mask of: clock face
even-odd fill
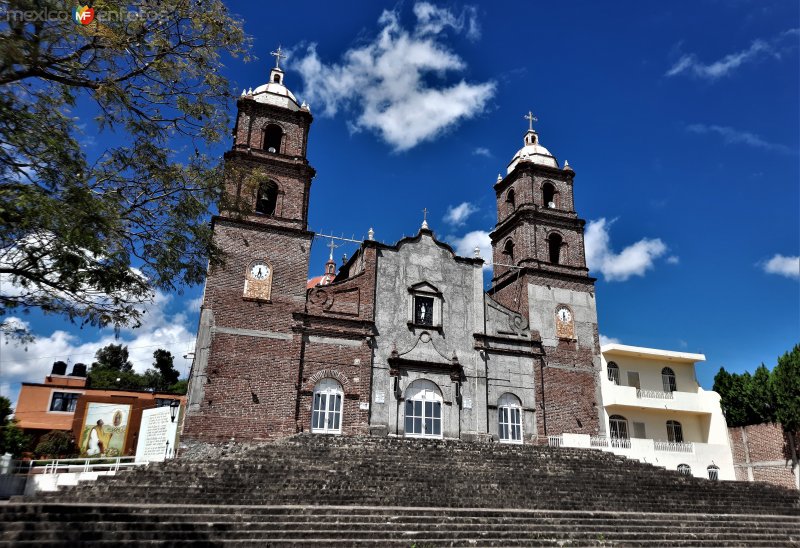
[[[560,308],[557,312],[557,316],[560,322],[566,322],[564,323],[571,321],[572,317],[571,312],[566,308]]]
[[[268,276],[270,274],[270,270],[269,266],[263,263],[255,263],[251,268],[250,273],[252,278],[256,280],[265,280]]]

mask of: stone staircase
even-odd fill
[[[688,477],[600,451],[543,447],[469,443],[447,440],[416,440],[299,435],[292,438],[212,458],[180,459],[35,498],[19,498],[0,508],[0,544],[19,546],[132,545],[169,546],[190,543],[208,546],[456,546],[800,546],[800,500],[796,492],[758,483],[716,482]]]

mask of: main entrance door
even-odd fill
[[[433,382],[425,380],[416,380],[406,389],[405,408],[405,436],[410,437],[442,438],[442,397],[438,388]]]

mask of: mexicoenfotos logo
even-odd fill
[[[82,7],[76,6],[73,10],[73,21],[77,24],[87,25],[93,21],[95,16],[95,10],[87,5]]]

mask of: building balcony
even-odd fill
[[[691,476],[708,479],[708,466],[715,466],[719,468],[719,480],[736,480],[731,453],[728,445],[691,442],[672,442],[657,440],[632,438],[628,439],[612,438],[604,436],[592,436],[585,434],[575,434],[565,433],[560,435],[548,437],[549,445],[559,447],[571,447],[593,449],[609,452],[676,471],[679,465],[689,466]]]
[[[604,407],[617,406],[634,407],[642,409],[664,410],[695,413],[710,414],[718,410],[718,401],[714,398],[710,398],[704,391],[694,392],[683,392],[677,391],[669,392],[661,390],[618,385],[604,378],[602,382],[602,389],[603,403]]]

